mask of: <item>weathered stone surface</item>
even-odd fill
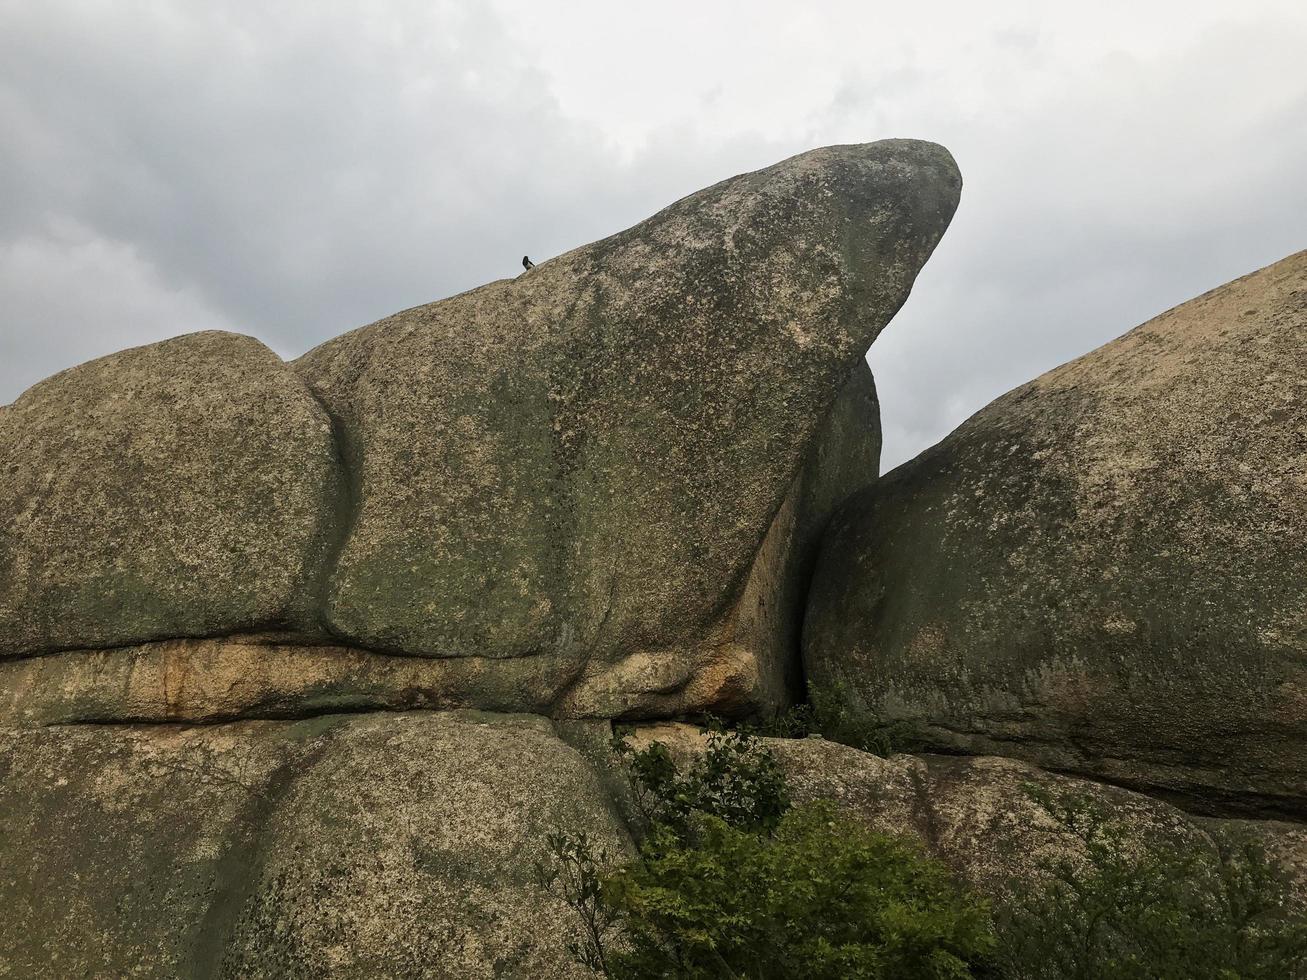
[[[926,743],[954,751],[1013,755],[1053,768],[1181,794],[1197,804],[1303,811],[1307,798],[1307,436],[1307,251],[1181,305],[1099,349],[996,400],[934,448],[899,468],[848,504],[828,529],[805,620],[805,662],[810,680],[832,688],[839,681],[875,715],[914,722]]]
[[[472,658],[433,659],[379,654],[350,647],[279,642],[269,636],[170,640],[100,651],[79,650],[0,663],[0,727],[36,727],[53,724],[120,721],[205,723],[246,718],[290,718],[336,711],[480,708],[494,711],[552,713],[579,667],[539,657],[503,662]]]
[[[0,656],[74,647],[103,647],[165,637],[205,635],[258,627],[312,626],[309,597],[324,569],[332,504],[335,457],[328,418],[300,379],[271,351],[250,337],[209,331],[126,351],[64,371],[30,389],[0,415]]]
[[[1063,801],[1080,800],[1092,804],[1139,843],[1168,842],[1205,849],[1236,840],[1257,839],[1291,871],[1300,898],[1307,900],[1307,828],[1302,823],[1270,820],[1222,819],[1198,816],[1146,795],[1077,778],[1050,773],[1022,761],[992,756],[967,757],[899,754],[886,759],[819,738],[764,740],[784,769],[794,801],[827,800],[876,830],[913,837],[986,895],[999,895],[1013,883],[1041,876],[1041,861],[1080,853],[1080,844],[1063,830],[1036,801],[1030,789]],[[636,745],[660,740],[684,760],[703,748],[704,738],[694,726],[666,723],[640,727],[635,736]]]
[[[783,705],[800,687],[797,624],[819,534],[836,504],[877,477],[880,435],[875,390],[862,354],[904,300],[956,207],[961,182],[950,155],[932,143],[892,141],[819,149],[694,194],[628,231],[542,264],[528,274],[390,317],[318,347],[289,368],[252,339],[209,332],[93,361],[36,386],[0,415],[0,654],[68,653],[49,663],[7,668],[6,708],[11,719],[192,720],[304,713],[328,698],[365,707],[479,706],[597,717],[657,717],[707,710],[738,716]],[[80,661],[74,649],[124,648]],[[438,668],[398,660],[397,654],[443,662]],[[222,687],[242,660],[250,669]]]
[[[531,873],[551,831],[585,832],[616,861],[633,853],[616,801],[622,794],[606,749],[607,723],[583,720],[555,726],[541,717],[461,711],[327,715],[299,721],[247,721],[210,725],[76,725],[0,732],[0,977],[39,980],[84,976],[162,978],[583,977],[565,950],[577,924],[570,912],[536,888]],[[1073,848],[1024,791],[1026,785],[1090,797],[1141,840],[1157,836],[1207,847],[1223,836],[1255,835],[1301,874],[1307,869],[1307,833],[1300,824],[1198,818],[1140,794],[1048,773],[1016,760],[902,755],[885,760],[819,739],[770,740],[798,802],[823,797],[879,830],[912,835],[987,893],[1038,873],[1037,860]],[[702,748],[702,737],[691,726],[664,724],[640,729],[636,740],[661,739],[683,757]]]
[[[888,141],[816,150],[692,195],[626,232],[554,259],[519,277],[390,317],[320,346],[294,364],[338,420],[354,484],[354,516],[325,600],[328,623],[351,644],[432,657],[541,658],[585,665],[563,708],[573,713],[650,714],[701,707],[684,689],[707,676],[726,699],[715,707],[740,711],[779,697],[787,664],[767,662],[777,644],[749,647],[741,640],[771,614],[739,609],[739,597],[789,597],[791,583],[745,583],[760,548],[845,385],[866,402],[861,356],[902,302],[956,207],[961,182],[948,152],[928,143]],[[807,543],[794,537],[822,523],[811,501],[840,495],[804,486],[811,499],[797,503],[758,574],[775,577]],[[859,481],[876,471],[872,458],[831,478]]]
[[[74,977],[469,977],[559,978],[587,975],[571,963],[564,947],[570,912],[541,893],[529,878],[547,833],[558,826],[588,833],[617,856],[630,844],[594,774],[578,754],[558,740],[546,720],[521,716],[425,713],[326,717],[294,723],[250,722],[205,727],[87,726],[0,733],[0,976],[32,980]]]
[[[746,654],[735,673],[733,661],[687,676],[688,664],[672,665],[670,691],[666,670],[631,680],[628,662],[607,674],[594,672],[578,685],[586,664],[581,649],[564,656],[505,659],[477,657],[431,658],[393,655],[286,635],[266,634],[165,640],[101,650],[77,650],[0,662],[0,726],[26,727],[69,722],[208,722],[249,718],[296,717],[333,710],[481,708],[494,711],[522,711],[557,716],[602,715],[608,710],[675,715],[707,705],[744,708],[758,694],[753,686],[742,686],[737,675],[756,676]],[[777,665],[769,691],[778,700],[799,681],[779,671],[784,664],[797,671],[798,618],[821,524],[845,489],[874,478],[866,469],[878,459],[879,433],[874,387],[864,363],[846,388],[761,547],[732,627],[738,649],[758,651],[762,660]]]
[[[865,360],[859,363],[833,408],[760,547],[730,622],[733,644],[751,652],[759,665],[758,700],[769,705],[788,706],[794,693],[803,690],[800,650],[802,615],[822,532],[839,504],[878,478],[881,443],[879,404],[871,371]],[[667,716],[688,713],[684,710],[664,712]]]

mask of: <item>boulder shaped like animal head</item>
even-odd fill
[[[209,718],[301,713],[347,707],[472,706],[577,715],[646,716],[710,709],[742,714],[783,701],[797,665],[797,605],[816,530],[837,501],[876,476],[879,434],[865,350],[901,305],[956,208],[961,182],[949,153],[929,142],[890,141],[815,150],[691,195],[629,230],[556,258],[524,275],[389,317],[324,344],[288,366],[248,337],[196,334],[82,365],[34,387],[0,415],[0,654],[13,714],[31,720],[70,717]]]

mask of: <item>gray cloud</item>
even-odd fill
[[[140,340],[220,322],[256,334],[289,354],[384,313],[513,273],[524,250],[545,256],[617,230],[711,177],[686,159],[647,161],[637,179],[593,127],[562,118],[538,73],[520,59],[489,15],[447,10],[428,16],[415,5],[398,20],[371,21],[359,11],[292,19],[257,5],[242,20],[151,5],[120,17],[121,6],[90,5],[62,17],[33,4],[7,13],[0,49],[3,78],[0,157],[4,199],[15,203],[0,219],[7,250],[3,395],[67,362],[117,347],[131,330],[104,327],[137,314]],[[160,293],[147,317],[138,294],[148,282]],[[88,247],[102,253],[93,277],[82,270]],[[113,262],[121,264],[121,290],[111,280]],[[42,270],[21,269],[45,259]]]
[[[959,20],[956,36],[930,41],[929,23],[898,25],[902,38],[872,34],[850,4],[845,25],[764,2],[735,39],[724,13],[677,49],[666,45],[675,31],[601,5],[569,7],[573,18],[514,3],[268,4],[0,3],[0,403],[52,371],[124,346],[215,326],[254,333],[287,356],[392,311],[515,273],[522,252],[544,257],[621,229],[695,188],[815,145],[907,134],[940,140],[956,153],[967,181],[961,211],[908,305],[871,352],[885,407],[887,464],[919,451],[993,396],[1190,296],[1307,244],[1307,82],[1300,69],[1307,17],[1271,2],[1232,19],[1194,9],[1190,31],[1140,23],[1142,51],[1112,36],[1076,45],[1080,23],[1041,23],[1017,12],[992,25]]]
[[[906,307],[870,352],[885,408],[885,465],[894,466],[937,440],[994,397],[1123,333],[1135,325],[1202,292],[1307,246],[1307,77],[1294,67],[1307,47],[1307,20],[1269,16],[1219,25],[1149,62],[1118,53],[1086,64],[1022,110],[960,115],[922,105],[907,107],[930,120],[928,132],[954,150],[966,182],[958,215]],[[859,106],[883,103],[880,89],[853,87],[837,112],[858,118]],[[829,131],[849,131],[839,117],[824,121]]]

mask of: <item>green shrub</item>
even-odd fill
[[[1040,862],[1046,877],[1012,885],[1014,894],[997,913],[1002,975],[1013,980],[1263,980],[1290,980],[1307,976],[1307,918],[1292,904],[1286,872],[1253,841],[1236,841],[1215,849],[1173,840],[1142,841],[1129,836],[1093,799],[1077,794],[1054,795],[1030,786],[1027,791],[1056,822],[1078,853]]]
[[[742,831],[715,817],[695,815],[694,845],[668,826],[657,826],[641,845],[641,859],[604,879],[604,900],[617,911],[624,928],[622,949],[611,956],[611,976],[628,980],[651,980],[662,977],[842,980],[846,978],[966,978],[991,953],[993,942],[986,905],[960,888],[941,866],[906,842],[872,832],[860,824],[836,817],[827,804],[809,804],[788,811],[771,834]]]
[[[576,958],[604,976],[626,980],[656,978],[939,978],[993,977],[1026,980],[1307,980],[1307,916],[1293,903],[1287,873],[1253,841],[1230,841],[1216,847],[1171,837],[1133,835],[1091,797],[1026,788],[1066,838],[1065,856],[1040,862],[1044,875],[1012,883],[994,914],[913,843],[876,833],[819,803],[792,807],[778,762],[758,739],[736,732],[710,733],[707,750],[682,771],[661,743],[636,751],[617,738],[640,814],[638,858],[616,869],[585,835],[551,834],[548,860],[537,867],[538,882],[577,912],[579,928],[569,947]]]
[[[912,845],[835,816],[826,804],[814,804],[792,809],[778,762],[758,740],[737,732],[711,732],[706,750],[681,772],[664,744],[634,751],[620,738],[613,743],[625,761],[644,829],[637,860],[613,871],[587,838],[558,834],[548,837],[550,861],[536,866],[538,883],[572,907],[580,919],[580,934],[568,944],[575,958],[606,976],[627,980],[660,977],[701,978],[958,978],[971,977],[994,946],[986,904],[959,887],[941,866]]]
[[[643,826],[636,829],[642,833],[657,825],[669,825],[684,833],[690,830],[690,815],[699,813],[716,817],[733,827],[747,830],[772,831],[790,805],[784,774],[774,755],[759,740],[741,731],[707,731],[707,747],[694,758],[686,772],[681,772],[664,743],[656,742],[636,752],[620,733],[610,743],[624,765],[632,788],[632,797]]]
[[[619,924],[621,909],[604,898],[603,872],[610,862],[610,856],[606,850],[597,847],[585,832],[573,836],[560,832],[547,835],[546,842],[550,860],[535,864],[536,883],[544,890],[559,897],[574,911],[580,922],[580,935],[567,940],[566,947],[576,961],[605,976],[612,976],[608,961],[608,950],[611,936]]]

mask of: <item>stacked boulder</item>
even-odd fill
[[[288,366],[252,338],[218,333],[195,334],[74,367],[26,392],[0,418],[0,658],[41,658],[0,670],[0,689],[21,692],[0,714],[35,721],[131,718],[195,721],[320,711],[327,707],[483,707],[567,715],[645,717],[708,710],[738,715],[782,706],[798,688],[798,619],[818,534],[836,504],[878,474],[878,403],[863,353],[903,302],[956,208],[961,182],[949,153],[930,143],[892,141],[816,150],[689,196],[633,228],[504,281],[398,314],[328,342]]]

